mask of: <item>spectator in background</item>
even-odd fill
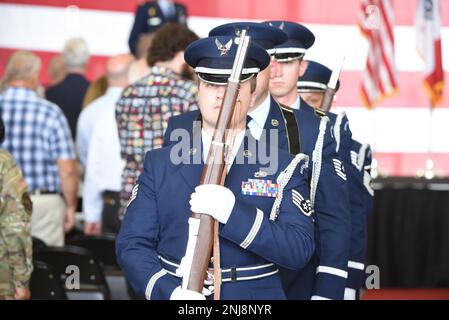
[[[122,176],[121,215],[123,212],[137,178],[143,169],[143,162],[146,151],[162,147],[164,133],[169,118],[174,115],[197,109],[197,85],[191,80],[183,77],[182,74],[187,74],[190,69],[184,59],[184,51],[190,43],[198,39],[197,35],[184,26],[177,23],[169,23],[160,28],[155,34],[154,40],[148,55],[148,63],[151,67],[150,74],[125,88],[116,106],[116,117],[119,133],[122,159],[126,162]]]
[[[107,71],[107,75],[106,75],[109,86],[105,94],[92,102],[82,111],[79,117],[77,125],[77,129],[76,144],[79,158],[83,166],[86,167],[87,156],[91,135],[96,124],[103,116],[107,110],[114,107],[120,96],[124,87],[128,85],[128,71],[130,63],[133,61],[133,56],[128,54],[111,57],[108,61],[106,67]]]
[[[108,86],[107,76],[103,75],[89,85],[88,89],[84,97],[82,105],[82,109],[83,109],[96,99],[102,96],[107,92]]]
[[[150,70],[150,68],[148,65],[147,58],[146,56],[144,57],[134,61],[130,66],[128,75],[129,83],[131,84],[141,79],[145,76],[149,74]]]
[[[66,76],[67,72],[63,57],[60,53],[57,55],[53,56],[50,61],[48,68],[48,74],[50,81],[50,85],[53,86],[61,82]]]
[[[135,56],[140,60],[142,59],[146,59],[146,57],[148,53],[148,51],[151,46],[154,36],[154,32],[152,33],[144,33],[140,35],[138,43],[137,42],[136,52]]]
[[[90,120],[94,125],[89,130],[91,131],[89,143],[83,147],[81,138],[78,142],[79,148],[86,149],[82,152],[87,151],[87,158],[84,182],[83,197],[83,211],[85,215],[85,234],[112,233],[118,233],[119,225],[118,214],[123,164],[120,154],[120,146],[117,127],[115,119],[115,105],[121,94],[123,89],[128,83],[128,66],[133,59],[131,55],[122,55],[111,58],[107,64],[109,88],[106,95],[96,100],[86,109],[81,113],[78,131],[79,137],[87,136],[87,124],[84,120]]]
[[[140,57],[131,64],[128,75],[129,79],[129,83],[131,84],[139,80],[145,76],[150,72],[150,68],[147,62],[147,57],[154,37],[154,33],[147,33],[141,35],[137,46],[137,50],[136,57]]]
[[[27,186],[21,172],[14,159],[6,150],[0,148],[0,300],[5,299],[11,299],[22,300],[29,299],[30,295],[29,288],[29,282],[33,268],[32,261],[32,241],[30,227],[31,222],[32,206]],[[3,122],[0,115],[0,145],[4,139],[4,129]]]
[[[5,78],[7,88],[0,96],[0,112],[5,123],[6,135],[4,146],[13,156],[21,167],[30,191],[34,208],[32,219],[32,235],[44,241],[47,245],[58,246],[64,246],[64,230],[68,231],[74,226],[77,200],[78,175],[73,144],[67,120],[58,106],[46,100],[39,97],[35,91],[39,85],[39,74],[41,67],[41,60],[31,52],[23,51],[18,51],[11,56],[6,67]]]
[[[2,93],[6,88],[6,84],[3,78],[1,79],[0,80],[0,93]]]
[[[89,85],[89,83],[85,76],[86,69],[89,58],[87,43],[82,38],[72,38],[66,42],[63,52],[63,58],[67,71],[67,75],[62,82],[48,88],[46,92],[47,99],[60,107],[68,120],[71,132],[74,138],[76,135],[76,126],[79,115],[81,111],[82,104],[84,97]]]
[[[187,10],[185,6],[170,0],[160,0],[156,1],[148,1],[138,6],[136,13],[135,18],[128,42],[131,53],[139,59],[145,56],[148,48],[151,44],[151,39],[147,35],[154,32],[165,23],[170,22],[176,22],[186,26],[187,18]]]

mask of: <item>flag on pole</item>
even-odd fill
[[[397,89],[397,73],[395,65],[394,42],[394,14],[391,0],[361,0],[361,12],[359,24],[361,31],[367,39],[369,44],[366,66],[363,75],[361,89],[361,96],[365,106],[370,108],[376,105],[381,99],[394,93]]]
[[[418,0],[416,19],[416,45],[418,53],[424,61],[424,85],[429,96],[430,104],[433,107],[442,101],[444,82],[444,75],[442,61],[441,34],[440,31],[441,26],[440,21],[440,5],[439,0]]]

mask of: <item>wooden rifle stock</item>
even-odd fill
[[[336,92],[337,83],[339,78],[342,67],[344,62],[345,56],[343,55],[342,54],[341,59],[333,70],[326,89],[320,108],[323,111],[327,113],[330,109],[332,105],[334,100],[334,96]]]
[[[230,78],[228,80],[224,97],[216,125],[206,162],[201,175],[200,184],[212,184],[223,185],[225,176],[227,172],[225,163],[226,145],[226,130],[230,128],[239,91],[240,84],[239,83],[249,43],[249,38],[246,34],[246,30],[242,30],[239,38],[239,43]],[[210,215],[193,213],[191,217],[200,219],[200,224],[187,285],[187,289],[202,293],[204,285],[204,281],[208,270],[214,238],[218,239],[218,228],[214,228],[215,221]],[[221,280],[214,276],[214,287],[219,293],[219,288]],[[213,258],[219,261],[219,255]],[[218,264],[214,260],[214,267]]]

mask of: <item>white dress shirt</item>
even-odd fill
[[[103,207],[102,194],[105,190],[114,191],[121,191],[121,177],[125,162],[121,159],[120,148],[120,144],[115,114],[115,104],[111,104],[103,111],[102,116],[98,119],[91,136],[87,157],[83,193],[83,210],[86,222],[100,222]]]
[[[176,15],[176,10],[173,1],[162,0],[158,0],[158,4],[163,13],[164,16],[168,18],[169,18]]]
[[[248,124],[249,130],[250,128],[251,133],[256,140],[259,140],[261,136],[270,111],[271,99],[270,93],[266,98],[262,104],[254,110],[248,114],[252,119]]]
[[[300,109],[300,97],[299,94],[296,100],[292,106],[289,106],[293,109],[298,110]]]
[[[82,163],[86,168],[87,156],[91,137],[94,127],[98,121],[98,120],[102,118],[105,111],[110,108],[115,108],[115,105],[121,95],[123,88],[119,87],[110,87],[103,96],[100,97],[91,102],[80,114],[77,124],[77,132],[76,143],[79,157]]]

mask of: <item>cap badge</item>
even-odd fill
[[[232,45],[232,39],[230,40],[224,45],[217,39],[215,39],[215,43],[218,49],[221,53],[221,56],[226,55],[230,49]]]

